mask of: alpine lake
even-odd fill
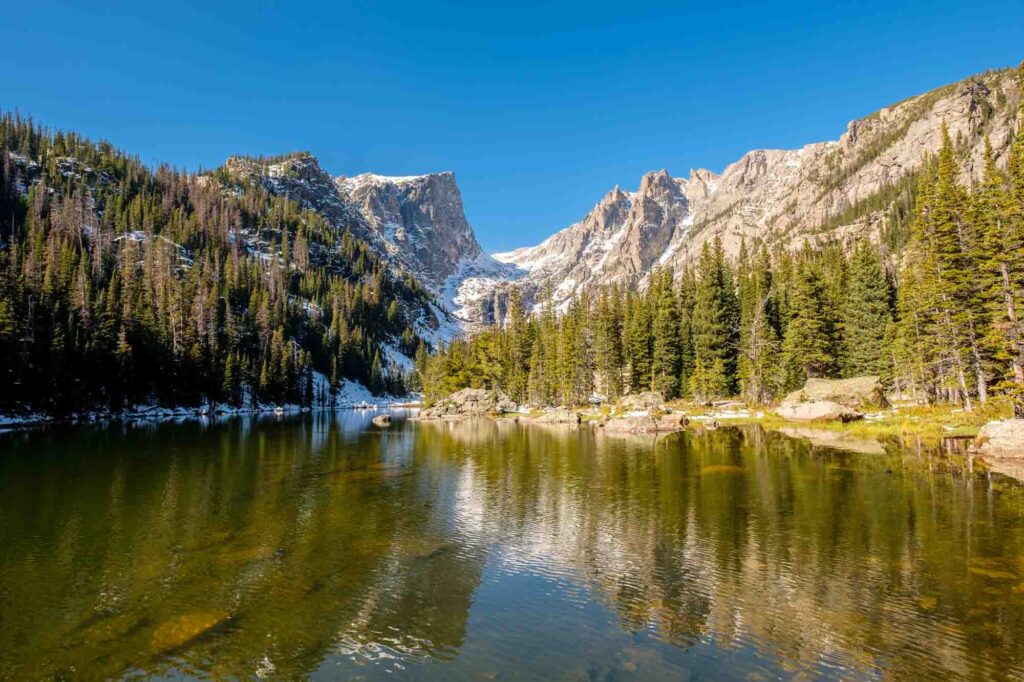
[[[745,426],[650,437],[617,436],[587,425],[571,428],[486,420],[421,424],[399,410],[387,430],[371,426],[371,410],[295,415],[34,429],[0,433],[0,679],[354,679],[523,680],[1024,679],[1024,484],[975,464],[954,443],[930,447],[908,442],[832,443]]]

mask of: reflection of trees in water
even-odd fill
[[[360,436],[322,414],[287,423],[230,421],[210,429],[198,424],[112,434],[102,431],[70,440],[64,453],[54,441],[21,444],[25,454],[0,462],[0,499],[6,500],[0,526],[5,538],[17,530],[23,540],[6,547],[0,583],[5,602],[0,628],[0,677],[33,677],[56,674],[110,677],[131,669],[157,672],[170,666],[220,675],[251,677],[259,668],[287,678],[313,671],[328,653],[344,646],[386,641],[399,653],[423,654],[455,651],[462,645],[469,602],[479,579],[484,554],[453,550],[444,537],[443,510],[429,511],[440,502],[409,467],[410,434],[369,431]]]
[[[720,647],[756,647],[797,670],[832,664],[868,670],[882,660],[897,677],[1014,675],[1021,667],[1024,553],[1022,488],[940,465],[923,450],[888,447],[884,455],[857,456],[750,428],[650,438],[615,437],[598,430],[479,421],[364,430],[370,414],[349,413],[296,420],[234,421],[121,431],[47,432],[10,439],[0,466],[3,618],[0,623],[0,678],[77,672],[90,677],[117,676],[130,668],[157,673],[173,668],[224,676],[251,676],[260,668],[285,678],[315,671],[328,654],[452,657],[464,644],[470,606],[488,555],[507,568],[584,582],[618,614],[622,627],[635,632],[650,630],[679,648],[710,638]]]
[[[753,643],[795,668],[837,665],[867,670],[882,663],[897,674],[974,676],[1021,669],[1024,643],[1024,500],[1020,486],[969,475],[918,449],[885,448],[888,454],[866,456],[851,454],[756,429],[725,429],[700,435],[680,434],[653,441],[610,438],[598,430],[561,431],[483,423],[422,426],[416,450],[455,460],[472,478],[464,484],[474,492],[463,504],[477,507],[470,517],[485,519],[491,532],[513,540],[515,559],[556,571],[573,571],[598,588],[630,630],[654,628],[663,639],[683,647],[706,635],[723,647]]]

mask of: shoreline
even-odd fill
[[[418,409],[422,403],[408,397],[398,398],[382,398],[377,402],[348,403],[329,406],[301,406],[292,404],[280,405],[261,405],[254,407],[203,406],[197,407],[169,407],[149,406],[116,412],[96,410],[57,417],[40,413],[30,413],[23,415],[0,413],[0,433],[25,429],[53,426],[73,426],[104,425],[119,422],[167,422],[179,420],[213,419],[245,416],[292,415],[310,413],[337,412],[353,410],[364,411],[374,411],[396,409]]]

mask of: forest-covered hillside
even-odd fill
[[[166,167],[151,169],[105,142],[94,143],[73,133],[48,131],[30,120],[10,113],[0,116],[0,412],[32,410],[61,414],[90,409],[118,409],[145,403],[191,407],[208,401],[240,406],[244,403],[330,403],[330,391],[345,379],[361,382],[375,392],[402,393],[409,387],[408,358],[427,349],[419,334],[431,320],[430,297],[413,279],[392,274],[364,243],[287,199],[270,195],[256,185],[225,184],[216,176],[195,176]]]

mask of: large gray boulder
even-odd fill
[[[807,422],[816,421],[837,421],[848,422],[863,418],[862,414],[844,405],[831,401],[821,400],[823,401],[804,402],[793,404],[783,404],[776,410],[776,414],[787,420]]]
[[[457,392],[420,411],[416,418],[421,420],[458,418],[467,417],[492,416],[503,413],[516,411],[519,407],[501,391],[467,388]]]
[[[879,376],[862,376],[847,379],[833,380],[816,378],[808,379],[802,388],[787,395],[782,401],[781,406],[790,406],[808,402],[826,401],[839,404],[854,410],[889,407]]]
[[[1001,421],[990,422],[982,427],[973,444],[975,451],[983,456],[1007,459],[1024,459],[1024,419],[1010,419]]]
[[[639,411],[665,411],[665,398],[660,392],[654,391],[646,391],[635,394],[627,394],[620,399],[619,405],[619,409],[626,412]]]

